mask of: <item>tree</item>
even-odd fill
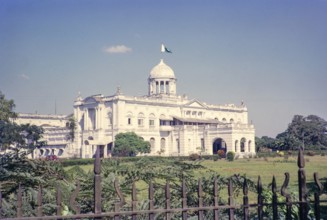
[[[14,101],[12,100],[8,100],[6,99],[4,94],[0,91],[0,121],[4,121],[8,122],[10,118],[16,118],[17,116],[17,115],[13,110],[15,107]]]
[[[270,149],[274,149],[276,145],[276,140],[273,138],[266,136],[262,136],[261,138],[257,137],[255,137],[256,150],[259,151],[261,151],[268,148]]]
[[[72,116],[74,115],[71,115],[68,120],[67,126],[66,126],[69,130],[69,134],[67,134],[66,139],[69,140],[74,141],[75,135],[76,125],[76,121],[74,117]]]
[[[285,132],[283,132],[277,135],[277,139],[279,144],[279,148],[286,149],[284,150],[297,148],[300,146],[304,146],[310,149],[321,149],[327,147],[327,121],[315,115],[310,115],[306,117],[299,115],[295,115],[292,120]]]
[[[128,132],[124,133],[120,133],[115,136],[115,146],[113,150],[113,155],[116,156],[133,156],[138,154],[139,153],[149,153],[150,151],[150,144],[148,141],[144,141],[143,138],[137,135],[133,132]]]

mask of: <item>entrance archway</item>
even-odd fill
[[[213,143],[213,154],[218,154],[219,149],[220,150],[224,150],[225,154],[226,152],[227,146],[225,141],[221,138],[217,138]]]
[[[241,152],[245,152],[246,146],[245,148],[246,143],[246,139],[244,138],[242,138],[240,142],[241,142],[240,147],[241,145]]]

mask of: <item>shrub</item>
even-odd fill
[[[311,151],[309,151],[305,154],[308,156],[314,156],[315,154],[315,152]]]
[[[282,151],[277,151],[277,155],[281,157],[285,156],[284,155],[284,152]]]
[[[220,158],[224,158],[225,156],[225,151],[223,150],[218,150],[217,154],[218,154]]]
[[[200,159],[200,155],[199,155],[195,153],[189,155],[189,159],[192,161],[195,161]]]
[[[235,153],[231,151],[229,151],[226,156],[226,159],[229,161],[233,161],[235,156]]]
[[[219,157],[218,155],[213,155],[212,159],[213,157],[213,161],[218,161]]]
[[[291,156],[292,156],[292,151],[288,151],[288,155]]]

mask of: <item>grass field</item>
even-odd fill
[[[223,159],[217,161],[209,160],[196,161],[206,168],[194,170],[195,178],[207,177],[210,171],[215,173],[223,177],[229,177],[235,174],[243,174],[256,183],[260,174],[263,186],[265,189],[272,181],[273,176],[275,176],[278,190],[279,192],[280,190],[285,178],[284,173],[289,171],[290,175],[289,191],[298,194],[298,175],[297,156],[293,156],[286,159],[279,157],[253,158],[249,159],[238,159],[231,162]],[[305,160],[306,182],[312,186],[314,180],[313,177],[314,172],[318,172],[320,179],[323,179],[323,183],[327,181],[327,156],[305,156]],[[148,196],[147,184],[142,181],[136,183],[138,191],[138,199],[146,199]],[[255,203],[257,199],[257,194],[254,192],[249,192],[249,199],[250,203]],[[93,172],[93,165],[83,165],[79,166],[84,170]],[[220,196],[223,198],[227,198],[227,186],[223,191],[222,189]],[[236,201],[242,203],[242,196],[238,196]],[[321,198],[326,199],[325,195]],[[68,169],[71,167],[67,167],[64,169]]]
[[[204,166],[206,169],[195,170],[195,174],[198,178],[207,176],[209,170],[213,171],[218,174],[224,177],[228,177],[235,174],[244,174],[251,180],[256,182],[259,175],[261,176],[262,184],[266,186],[271,183],[273,175],[276,177],[277,187],[279,187],[283,184],[284,180],[284,173],[289,171],[290,175],[290,185],[289,183],[291,189],[297,189],[297,174],[298,170],[297,161],[297,156],[293,156],[286,159],[279,157],[256,158],[246,159],[240,159],[230,162],[224,159],[216,161],[210,160],[203,160],[199,163]],[[326,180],[327,176],[327,156],[305,156],[305,169],[306,171],[307,183],[313,182],[313,173],[318,172],[320,177]],[[79,166],[86,171],[93,170],[93,165],[84,165]],[[69,167],[64,168],[69,170]]]
[[[281,185],[284,180],[284,173],[289,171],[291,178],[290,185],[295,185],[297,182],[297,173],[298,169],[297,162],[297,157],[295,156],[293,157],[289,157],[287,160],[282,157],[259,158],[243,159],[239,159],[232,162],[223,159],[218,161],[208,160],[203,160],[199,163],[207,168],[195,171],[197,177],[205,176],[207,175],[207,171],[211,170],[224,177],[228,177],[235,174],[244,174],[255,182],[260,174],[263,184],[267,184],[271,183],[273,174],[275,176],[277,181],[277,185]],[[305,156],[305,167],[307,178],[307,182],[313,182],[313,173],[318,171],[320,178],[327,178],[327,156]],[[81,165],[80,167],[86,171],[93,170],[93,165]],[[68,169],[71,167],[67,167],[64,169]]]

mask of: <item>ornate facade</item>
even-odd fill
[[[189,99],[185,96],[177,95],[176,77],[173,70],[161,60],[159,64],[152,69],[148,78],[148,95],[138,97],[125,95],[118,89],[115,95],[110,96],[96,95],[85,98],[78,97],[74,104],[74,115],[77,122],[76,138],[74,143],[80,150],[80,156],[84,158],[88,158],[93,156],[97,145],[101,146],[103,156],[106,157],[114,146],[114,139],[115,135],[121,132],[127,132],[132,131],[151,143],[151,151],[150,155],[176,156],[181,155],[189,155],[193,153],[204,154],[216,154],[220,149],[226,152],[233,151],[241,156],[248,154],[255,154],[255,133],[254,126],[248,122],[248,112],[246,107],[243,103],[239,106],[231,104],[227,105],[210,105],[194,99]]]
[[[67,140],[64,133],[68,133],[65,123],[48,129],[45,136],[48,141],[48,151],[38,151],[36,155],[43,155],[47,153],[60,154],[64,157],[73,157],[90,158],[94,156],[96,147],[100,146],[102,156],[107,158],[114,146],[115,135],[121,132],[133,131],[151,144],[151,155],[173,156],[188,155],[194,153],[210,155],[217,154],[218,150],[233,151],[240,156],[255,154],[255,130],[253,125],[249,123],[247,107],[243,103],[237,106],[233,104],[223,105],[212,105],[177,94],[177,87],[175,73],[162,59],[151,71],[148,78],[148,94],[144,96],[128,96],[123,94],[119,88],[113,96],[94,95],[84,98],[80,96],[74,101],[74,116],[76,123],[75,137],[73,142]],[[61,143],[59,150],[51,151],[57,146],[54,141],[55,132],[60,133],[60,128],[62,132],[60,137]]]

